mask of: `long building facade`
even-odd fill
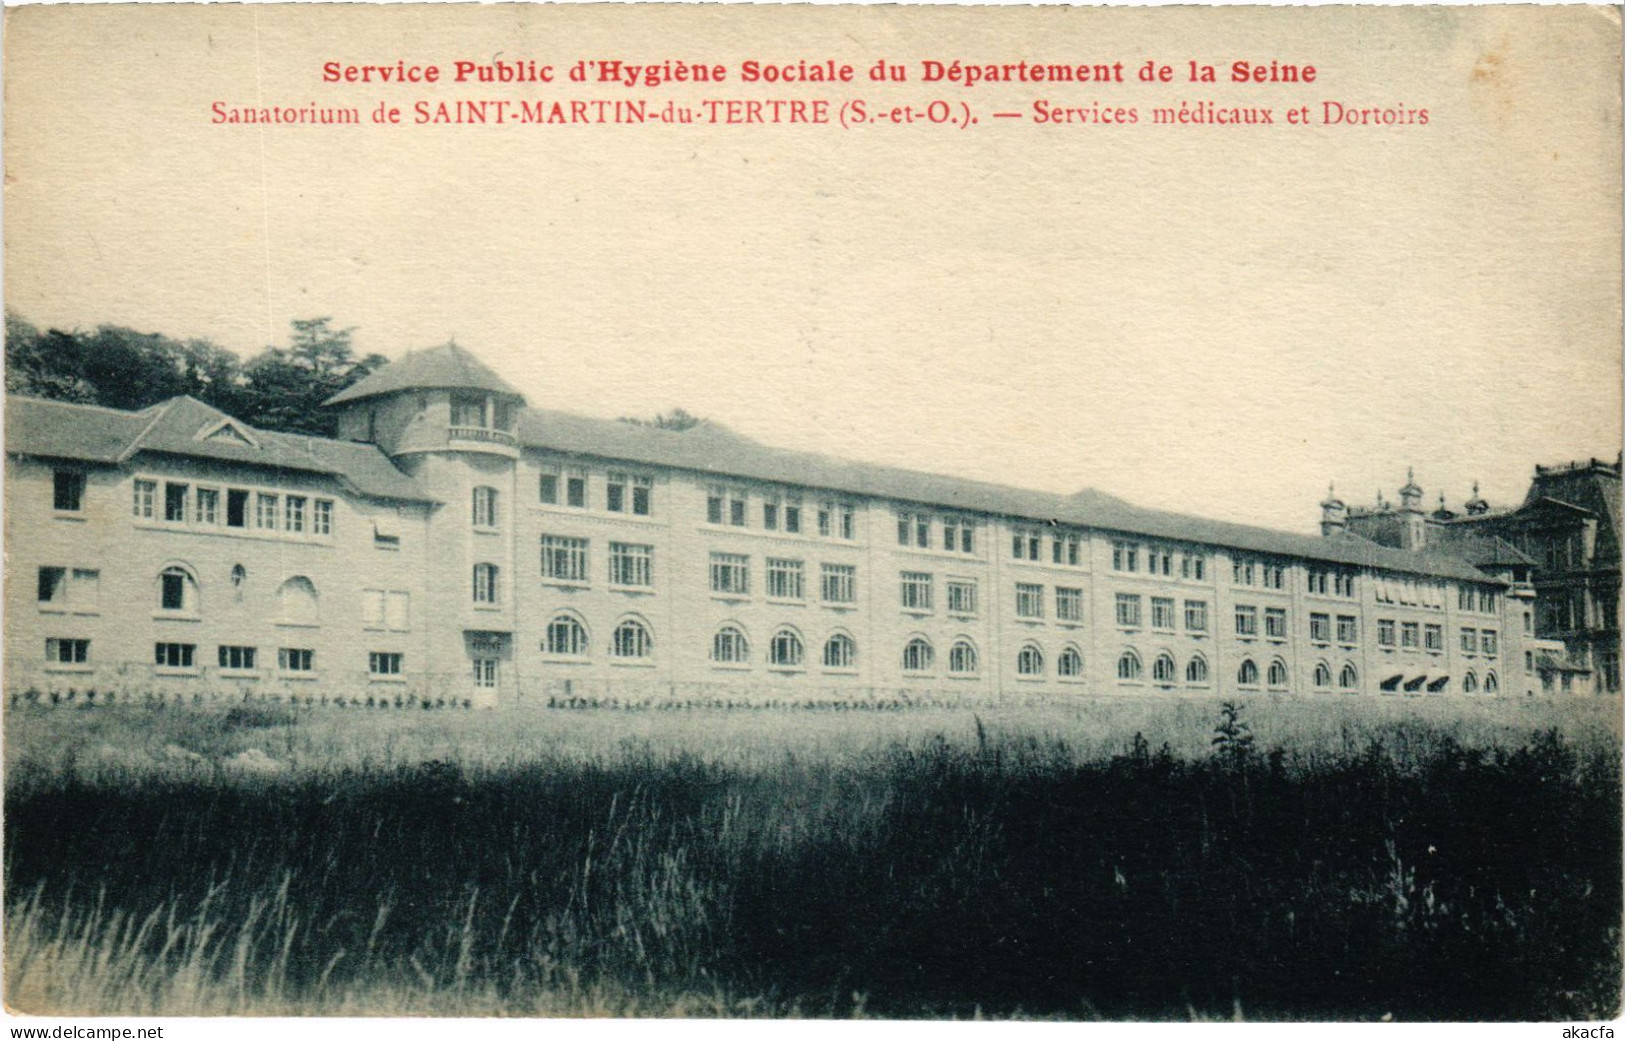
[[[11,396],[6,408],[6,684],[11,691],[73,689],[232,697],[391,697],[497,706],[562,697],[1006,698],[1032,696],[1500,696],[1534,694],[1534,589],[1522,559],[1480,559],[1442,547],[1385,545],[1349,530],[1343,505],[1329,498],[1319,538],[1140,508],[1102,493],[1048,494],[771,448],[709,423],[679,432],[529,408],[512,386],[464,350],[452,345],[409,355],[336,396],[337,440],[258,430],[188,397],[132,413]]]

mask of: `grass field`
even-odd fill
[[[1619,704],[1355,699],[1303,702],[1258,698],[1229,721],[1214,702],[1108,701],[954,709],[533,710],[524,712],[71,706],[13,708],[6,717],[6,999],[18,1010],[63,1013],[328,1013],[1140,1017],[1555,1019],[1613,1015],[1620,990],[1621,814]]]

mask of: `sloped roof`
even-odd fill
[[[1144,508],[1093,489],[1061,495],[769,447],[711,422],[680,432],[527,407],[519,416],[519,439],[525,446],[578,455],[672,467],[702,474],[795,484],[813,489],[1026,519],[1040,523],[1055,522],[1129,534],[1241,549],[1246,551],[1480,582],[1497,582],[1454,554],[1431,550],[1418,553],[1380,546],[1359,537],[1322,538]]]
[[[1453,526],[1431,527],[1428,536],[1430,542],[1438,541],[1446,551],[1482,568],[1491,568],[1501,566],[1534,566],[1535,561],[1501,536],[1493,534],[1482,534]]]
[[[452,343],[438,347],[412,352],[371,374],[325,401],[328,406],[406,390],[429,389],[478,390],[519,397],[521,393],[466,350]]]
[[[145,451],[271,468],[317,473],[338,478],[365,496],[413,501],[433,501],[412,478],[398,470],[383,453],[371,445],[257,429],[189,396],[177,397],[135,413],[84,405],[7,395],[5,431],[6,452],[111,464],[121,463]],[[228,423],[249,439],[206,436]]]

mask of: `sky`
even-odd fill
[[[4,301],[35,325],[88,328],[104,322],[210,341],[246,355],[285,340],[290,319],[326,315],[353,329],[357,350],[394,356],[454,339],[518,385],[531,404],[600,416],[649,415],[678,406],[771,444],[1060,492],[1092,487],[1150,506],[1297,531],[1314,531],[1329,481],[1351,505],[1395,494],[1412,466],[1431,507],[1441,490],[1458,510],[1477,482],[1495,505],[1521,501],[1534,465],[1618,453],[1621,439],[1619,65],[1617,12],[1571,9],[1163,11],[503,10],[154,9],[8,11]],[[991,120],[974,127],[251,127],[210,125],[211,105],[396,105],[422,100],[647,96],[660,104],[714,95],[934,100],[1025,112],[1033,99],[1151,109],[1187,98],[1272,108],[1340,103],[1429,111],[1427,127],[1108,127]],[[924,59],[1213,62],[1249,57],[1317,64],[1315,86],[1041,85],[679,88],[342,86],[320,82],[323,62],[450,62],[462,57],[655,59],[838,58],[863,69],[883,55],[914,65]]]

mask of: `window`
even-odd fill
[[[652,559],[653,547],[649,545],[611,542],[609,546],[609,581],[611,585],[643,587],[652,586]]]
[[[543,578],[554,581],[584,583],[588,581],[588,539],[551,535],[542,535],[541,540],[541,573]]]
[[[1259,671],[1257,665],[1250,659],[1244,659],[1238,670],[1238,684],[1242,686],[1257,686],[1259,681]]]
[[[479,689],[497,689],[499,682],[499,660],[495,658],[483,657],[471,660],[473,685]]]
[[[1308,592],[1312,594],[1327,595],[1329,586],[1329,575],[1326,570],[1318,568],[1311,568],[1306,571]]]
[[[1423,631],[1425,649],[1431,652],[1438,652],[1443,650],[1443,641],[1442,626],[1437,624],[1426,624]]]
[[[1380,647],[1395,647],[1396,639],[1395,621],[1391,619],[1378,619],[1378,625],[1377,642]]]
[[[1408,649],[1417,649],[1420,644],[1419,624],[1415,622],[1403,622],[1401,626],[1401,647]]]
[[[731,526],[742,527],[746,525],[746,515],[747,503],[742,493],[736,492],[731,495],[729,502],[729,522]]]
[[[840,508],[841,532],[841,538],[848,540],[855,539],[855,507],[843,503]],[[967,529],[962,529],[962,543],[967,546],[971,546],[971,532]]]
[[[749,571],[749,557],[744,555],[721,553],[711,553],[710,558],[710,583],[712,592],[737,596],[745,596],[750,594]]]
[[[584,508],[586,504],[587,490],[587,475],[584,469],[571,469],[566,476],[566,505],[575,508]]]
[[[155,665],[162,668],[181,669],[190,669],[194,667],[195,645],[169,642],[155,643]]]
[[[458,427],[486,427],[485,398],[478,396],[458,394],[451,398],[451,425]]]
[[[154,517],[154,504],[156,492],[156,485],[155,481],[138,479],[133,482],[133,514],[136,518],[149,520]]]
[[[1068,623],[1077,623],[1082,621],[1082,589],[1067,587],[1057,587],[1055,591],[1056,609],[1056,617],[1058,621]]]
[[[1127,650],[1120,655],[1117,664],[1117,675],[1119,680],[1136,681],[1142,677],[1142,664],[1137,654],[1131,650]]]
[[[1017,583],[1016,590],[1015,614],[1017,618],[1040,619],[1044,616],[1044,586],[1035,584]]]
[[[241,489],[227,489],[227,500],[226,521],[227,527],[240,528],[246,528],[248,524],[248,512],[249,492]]]
[[[1267,637],[1278,640],[1285,639],[1287,635],[1287,618],[1285,609],[1275,608],[1265,608],[1265,632]]]
[[[626,512],[627,502],[626,492],[628,480],[626,474],[612,472],[608,474],[606,485],[606,510],[610,512]]]
[[[1337,618],[1337,639],[1340,644],[1349,645],[1355,644],[1358,639],[1358,630],[1357,621],[1354,616],[1340,615]]]
[[[1285,688],[1288,684],[1289,678],[1288,668],[1282,660],[1276,659],[1270,663],[1267,674],[1267,683],[1270,688],[1277,689]]]
[[[1155,658],[1153,666],[1153,680],[1160,684],[1174,684],[1177,674],[1177,667],[1174,658],[1167,652],[1162,652]]]
[[[930,548],[931,519],[929,515],[921,513],[914,516],[915,538],[915,545],[919,548]]]
[[[494,529],[498,527],[498,489],[486,486],[474,487],[472,494],[472,523],[475,528]]]
[[[1122,542],[1112,542],[1112,570],[1132,573],[1138,571],[1138,558],[1139,548],[1137,544]]]
[[[801,507],[799,498],[792,496],[786,499],[784,510],[784,530],[790,534],[799,534],[801,530]]]
[[[475,604],[496,605],[500,603],[499,569],[496,565],[488,563],[475,564],[473,570],[473,600]]]
[[[633,477],[632,500],[632,514],[640,516],[651,516],[652,506],[653,477],[639,475]]]
[[[1115,598],[1116,610],[1116,621],[1118,626],[1132,628],[1138,628],[1141,624],[1141,596],[1133,594],[1118,593]]]
[[[795,600],[804,600],[803,561],[778,558],[767,558],[767,595],[773,598]]]
[[[291,533],[303,533],[306,529],[307,507],[307,498],[303,496],[294,496],[290,495],[285,498],[284,529]]]
[[[369,663],[368,668],[370,675],[377,677],[397,676],[402,673],[403,655],[398,652],[375,652],[369,652],[368,659]]]
[[[856,566],[825,563],[821,565],[821,586],[822,600],[827,603],[856,603],[855,582]]]
[[[1498,652],[1498,635],[1496,630],[1486,629],[1481,631],[1481,652],[1488,657],[1496,657]]]
[[[1057,660],[1057,675],[1064,679],[1077,679],[1083,677],[1083,660],[1080,652],[1076,647],[1069,645],[1063,649]]]
[[[559,475],[556,469],[543,469],[539,475],[539,501],[544,504],[557,505],[559,496]]]
[[[830,636],[824,645],[823,654],[823,666],[828,669],[854,669],[856,665],[856,642],[849,636],[843,633],[837,633]]]
[[[1283,565],[1277,564],[1266,564],[1261,566],[1262,583],[1265,588],[1280,590],[1285,588],[1285,569]]]
[[[1152,628],[1162,630],[1173,630],[1176,624],[1175,603],[1173,598],[1153,597],[1151,601],[1152,617]]]
[[[1255,565],[1253,561],[1233,560],[1232,565],[1232,583],[1236,585],[1244,585],[1251,586],[1255,584]]]
[[[278,496],[270,493],[257,493],[255,499],[256,504],[255,523],[256,529],[276,531],[278,524]]]
[[[306,576],[294,576],[285,580],[278,589],[276,619],[279,624],[292,625],[316,625],[319,621],[319,603],[314,585]]]
[[[1323,661],[1316,664],[1313,675],[1313,683],[1316,688],[1329,688],[1332,683],[1332,672],[1330,666]]]
[[[951,674],[964,675],[974,674],[978,671],[979,663],[977,649],[967,640],[963,638],[955,641],[950,650],[948,669]]]
[[[1244,637],[1257,637],[1257,610],[1256,606],[1238,605],[1235,609],[1235,623],[1236,635]]]
[[[90,643],[89,639],[52,637],[45,640],[45,659],[48,664],[63,665],[82,665],[88,663],[89,647]]]
[[[197,524],[207,526],[214,526],[218,524],[219,493],[217,489],[209,488],[197,488],[194,498],[194,519]],[[331,503],[327,502],[329,517],[330,522]],[[319,529],[318,533],[324,534],[328,533]],[[318,501],[319,512],[322,501]]]
[[[1497,608],[1497,595],[1494,591],[1488,590],[1480,590],[1478,598],[1478,605],[1480,613],[1487,613],[1492,614],[1496,612]]]
[[[1208,620],[1207,603],[1203,601],[1185,600],[1185,630],[1192,632],[1206,632],[1208,628]]]
[[[723,521],[725,498],[725,490],[719,487],[712,487],[708,489],[707,500],[707,523],[721,525]]]
[[[1351,573],[1341,572],[1334,573],[1334,591],[1337,596],[1345,598],[1353,598],[1355,594],[1355,576]]]
[[[166,522],[177,523],[184,523],[187,518],[187,511],[189,492],[189,485],[182,483],[166,482],[164,489],[164,509],[163,518]]]
[[[1152,548],[1147,555],[1148,569],[1149,573],[1165,576],[1171,576],[1173,555],[1169,550]]]
[[[1205,659],[1200,655],[1194,655],[1187,664],[1185,672],[1185,678],[1188,685],[1205,685],[1209,678],[1209,670]]]
[[[635,619],[626,619],[619,623],[612,636],[611,652],[614,657],[624,659],[646,659],[652,655],[652,638],[648,629],[642,622]]]
[[[1359,685],[1357,669],[1351,664],[1346,663],[1342,668],[1339,678],[1339,687],[1344,690],[1357,690]]]
[[[1324,613],[1310,613],[1310,637],[1312,641],[1322,643],[1331,642],[1331,619],[1329,615]]]
[[[827,538],[833,536],[833,502],[823,501],[818,504],[816,512],[816,525],[818,536]]]
[[[723,626],[714,636],[711,657],[712,662],[727,664],[743,664],[749,661],[749,648],[748,641],[741,630],[733,626]]]
[[[160,574],[160,606],[163,611],[188,612],[195,612],[197,595],[195,579],[187,570],[177,567],[169,567]]]
[[[933,577],[930,573],[912,572],[901,572],[900,579],[901,607],[906,610],[927,612],[932,610],[932,585]]]
[[[1187,552],[1182,555],[1181,570],[1181,577],[1188,580],[1201,581],[1205,580],[1205,555]]]
[[[584,626],[574,615],[560,614],[551,620],[546,628],[544,650],[551,655],[574,657],[586,657],[589,653],[588,635]]]
[[[1462,689],[1464,693],[1476,693],[1478,689],[1478,682],[1475,673],[1469,670],[1463,677],[1462,684]]]
[[[247,646],[220,645],[218,649],[218,664],[220,669],[231,671],[247,671],[255,669],[256,647]]]
[[[778,531],[780,504],[776,497],[763,502],[763,529],[770,531]]]
[[[769,664],[783,668],[800,668],[803,663],[803,642],[797,633],[789,629],[780,629],[770,641],[769,652]]]
[[[86,485],[85,474],[72,471],[53,470],[53,510],[77,512],[82,510],[83,495]]]
[[[934,655],[932,646],[925,638],[917,636],[909,640],[905,646],[902,658],[902,667],[905,672],[923,672],[928,671],[933,667]]]
[[[1495,672],[1486,672],[1483,683],[1483,692],[1487,694],[1493,694],[1498,692],[1498,682]]]
[[[959,547],[958,534],[958,528],[959,522],[957,518],[945,518],[943,522],[943,549],[950,552],[957,551]]]
[[[278,648],[278,669],[287,672],[313,672],[314,653],[312,649],[300,648]]]
[[[1017,657],[1017,674],[1023,676],[1043,676],[1044,668],[1043,655],[1041,649],[1032,643],[1024,645],[1020,650]]]
[[[974,615],[978,610],[977,595],[977,582],[973,579],[948,580],[946,585],[947,595],[947,608],[950,613],[961,615]]]
[[[1062,535],[1058,534],[1053,537],[1052,548],[1053,563],[1060,565],[1078,567],[1081,560],[1081,537],[1076,534],[1070,534]]]
[[[40,604],[51,604],[61,607],[66,605],[68,598],[67,569],[63,567],[47,566],[38,568],[37,589],[37,599]]]

